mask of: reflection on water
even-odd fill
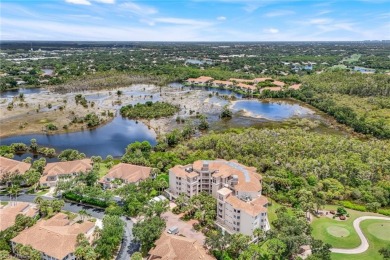
[[[156,145],[156,135],[154,131],[149,129],[145,124],[117,116],[113,121],[106,125],[92,130],[86,130],[79,132],[66,133],[53,135],[37,134],[24,135],[6,138],[0,140],[0,143],[6,145],[17,142],[21,142],[29,144],[31,139],[35,138],[40,145],[52,147],[59,151],[70,148],[75,149],[86,154],[87,156],[98,155],[105,157],[108,155],[116,156],[120,156],[124,154],[127,145],[136,141],[149,141],[152,145]]]
[[[270,120],[281,120],[296,116],[303,116],[313,114],[313,111],[307,108],[301,106],[297,104],[292,104],[285,102],[263,102],[256,100],[241,100],[234,102],[231,107],[234,112],[243,111],[243,115],[258,118],[262,118]]]

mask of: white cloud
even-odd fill
[[[295,14],[295,12],[290,10],[277,10],[269,12],[264,15],[266,17],[274,17],[285,16]]]
[[[267,33],[275,34],[279,33],[279,30],[275,28],[270,28],[262,30]]]
[[[115,4],[116,0],[92,0],[95,2],[109,4]]]
[[[316,19],[311,19],[307,21],[308,24],[315,25],[321,25],[330,24],[332,21],[332,19],[324,18],[314,18]]]
[[[73,4],[82,5],[89,5],[93,4],[91,2],[101,3],[108,4],[113,4],[117,1],[115,0],[65,0],[65,2]]]
[[[5,40],[89,40],[136,41],[190,41],[215,40],[214,34],[209,34],[205,35],[205,29],[191,26],[177,26],[155,27],[133,26],[117,26],[119,27],[92,25],[86,25],[81,23],[73,24],[34,19],[35,20],[26,20],[1,18],[0,25],[2,29],[0,33],[0,37]]]
[[[91,5],[91,2],[87,0],[65,0],[65,2],[73,4],[82,5]]]
[[[152,15],[158,13],[158,10],[155,8],[151,6],[137,4],[132,2],[127,2],[122,4],[121,3],[120,7],[134,14],[143,16],[146,15]]]
[[[217,18],[218,21],[223,21],[227,19],[225,16],[220,16],[218,17]]]
[[[173,24],[180,25],[184,25],[201,26],[207,26],[212,24],[213,23],[202,21],[200,21],[192,19],[185,19],[179,18],[167,17],[165,18],[158,18],[154,19],[154,21],[162,23]]]

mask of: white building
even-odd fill
[[[176,198],[179,194],[184,194],[189,198],[201,192],[207,192],[217,199],[217,219],[216,224],[229,233],[241,233],[252,236],[255,229],[260,228],[267,231],[270,228],[267,216],[267,206],[268,202],[267,198],[261,195],[262,187],[261,183],[262,177],[257,173],[255,167],[247,167],[238,163],[237,161],[215,160],[213,161],[199,160],[190,165],[182,166],[178,165],[169,170],[169,188],[168,192],[172,198]]]

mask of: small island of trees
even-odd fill
[[[140,104],[123,106],[120,110],[121,115],[128,118],[133,119],[155,119],[163,117],[173,116],[177,112],[179,111],[179,107],[165,102],[157,102],[153,103],[152,101],[148,101],[144,104]]]

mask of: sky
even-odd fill
[[[0,36],[1,40],[112,41],[319,41],[390,40],[390,0],[223,0],[87,0],[0,0]]]

